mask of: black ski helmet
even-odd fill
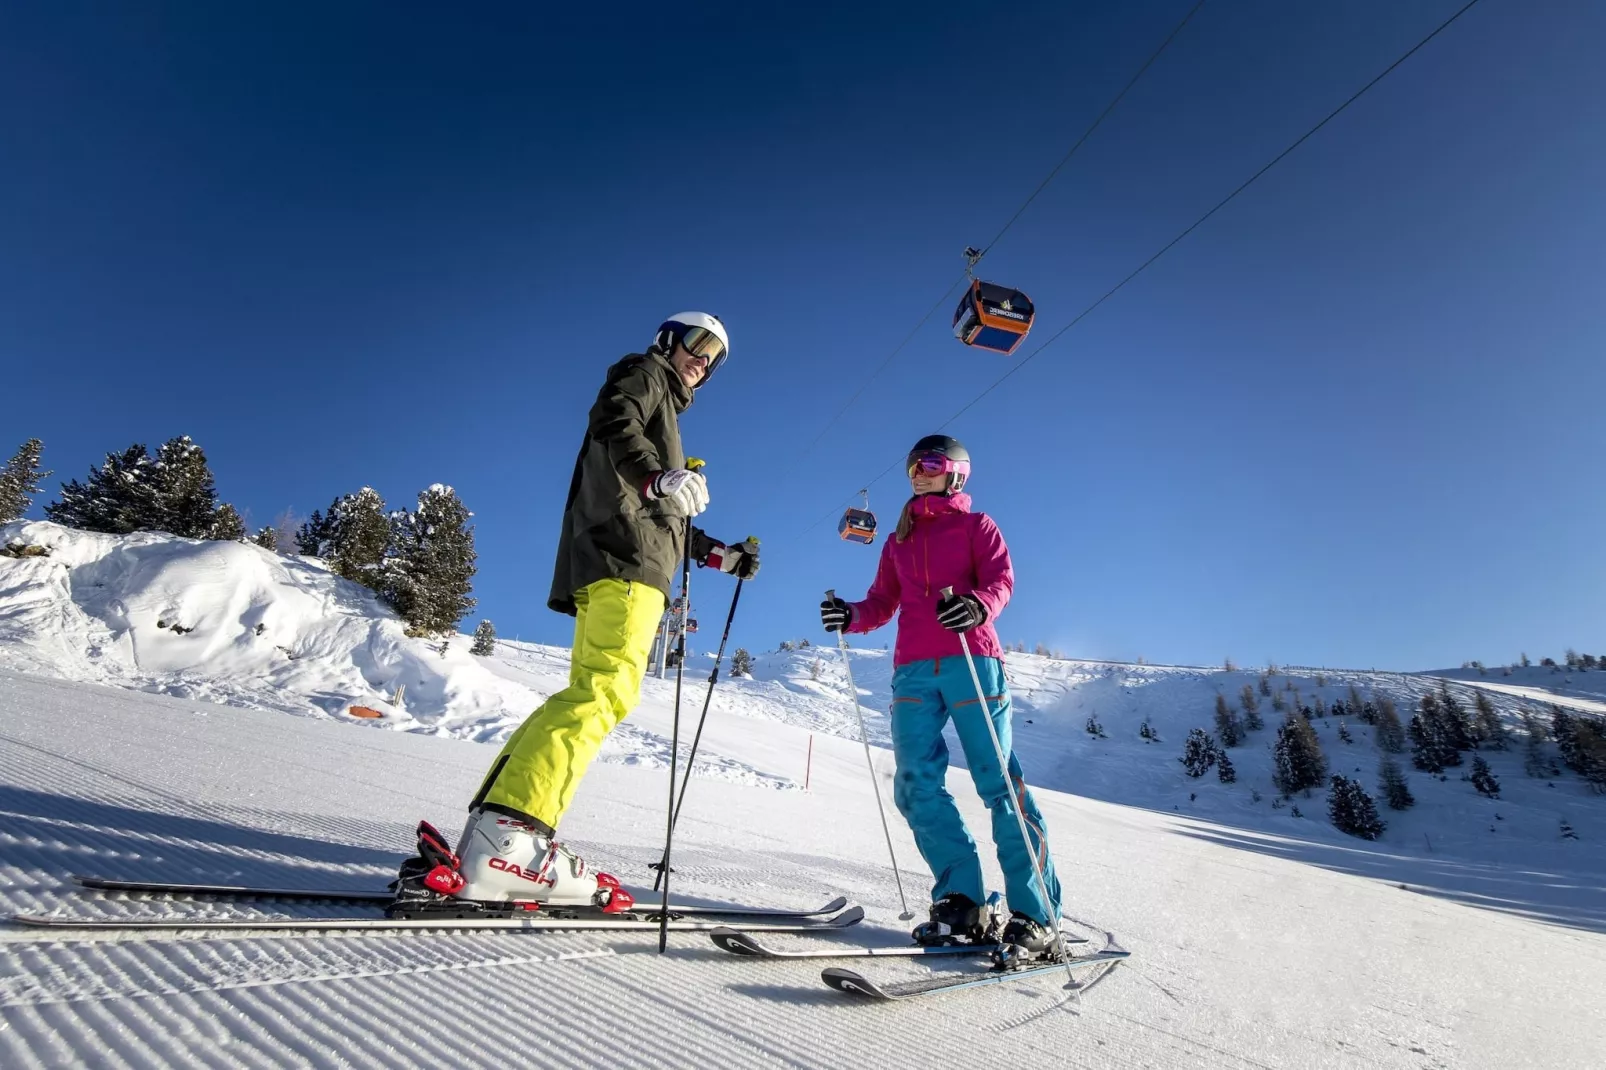
[[[937,434],[926,436],[916,442],[907,455],[906,467],[911,473],[917,461],[921,456],[938,455],[947,460],[949,477],[948,493],[956,493],[963,489],[971,470],[971,459],[967,449],[957,440],[949,436]]]

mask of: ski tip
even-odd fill
[[[849,903],[848,897],[844,896],[839,896],[821,908],[817,913],[822,914],[833,914],[845,908]]]
[[[828,967],[822,971],[821,978],[827,986],[840,992],[871,999],[884,1000],[891,998],[881,988],[855,971],[839,967]]]
[[[829,927],[844,927],[853,925],[863,920],[865,913],[864,907],[855,905],[830,919]]]
[[[721,949],[734,954],[748,956],[763,956],[764,952],[750,936],[736,929],[721,926],[711,931],[709,935],[713,943]]]
[[[32,927],[68,927],[73,924],[72,920],[53,915],[10,914],[5,917],[9,924]]]

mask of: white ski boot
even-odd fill
[[[435,889],[461,899],[490,903],[532,903],[546,909],[581,907],[616,913],[629,909],[634,902],[612,876],[592,871],[578,855],[555,840],[547,827],[482,808],[472,812],[457,846],[457,873],[462,883],[449,889],[435,884]]]

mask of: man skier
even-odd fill
[[[576,617],[569,685],[546,700],[507,740],[470,804],[470,817],[454,854],[420,828],[420,857],[404,864],[397,894],[408,897],[438,894],[487,903],[536,902],[551,906],[595,905],[617,909],[629,904],[610,876],[596,873],[554,837],[560,820],[605,738],[638,703],[651,646],[684,553],[697,563],[747,580],[758,572],[758,543],[720,544],[689,523],[710,504],[705,477],[686,466],[677,420],[728,355],[728,335],[717,316],[686,311],[664,321],[647,353],[628,355],[611,367],[591,411],[566,502],[548,606]]]

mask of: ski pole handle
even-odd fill
[[[953,586],[948,586],[941,589],[940,593],[943,598],[949,598],[953,596]]]

